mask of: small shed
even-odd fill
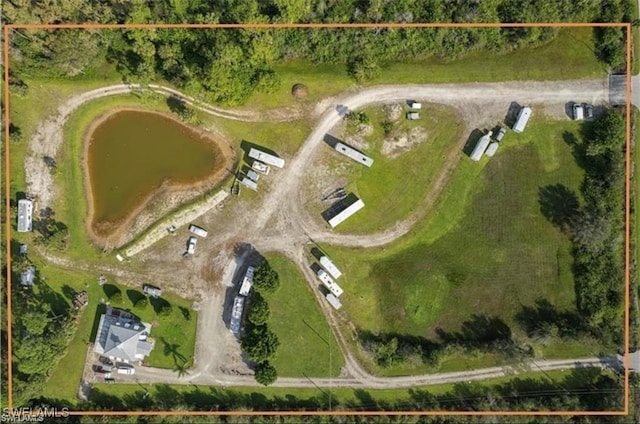
[[[162,296],[162,290],[159,288],[149,284],[144,284],[143,287],[143,292],[148,295],[155,298]]]
[[[28,268],[23,271],[20,275],[20,279],[22,286],[26,287],[30,287],[33,286],[35,279],[35,274],[36,268],[33,266],[29,266]]]
[[[420,119],[420,114],[417,112],[409,112],[406,114],[406,118],[409,120],[416,120]]]
[[[419,102],[413,101],[411,101],[410,100],[409,105],[411,109],[419,110],[422,108],[422,104]]]
[[[250,171],[247,171],[247,177],[254,181],[255,182],[257,182],[259,178],[259,174],[252,170],[248,170]]]
[[[18,202],[18,217],[17,232],[28,232],[32,231],[32,220],[33,204],[32,200],[28,199],[20,199]]]
[[[531,108],[527,107],[523,107],[520,112],[518,116],[517,120],[513,127],[513,131],[519,133],[523,132],[525,128],[532,113],[532,112]]]
[[[339,299],[331,293],[328,293],[326,296],[327,301],[329,302],[334,309],[339,310],[342,306],[342,305]]]
[[[470,159],[474,161],[479,161],[486,150],[491,140],[492,131],[490,131],[481,137],[477,143],[473,151],[470,156]]]
[[[256,182],[247,177],[245,177],[239,182],[243,185],[255,191],[257,191],[257,189],[258,187]]]

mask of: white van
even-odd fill
[[[189,231],[201,237],[207,237],[208,233],[207,231],[200,227],[192,224],[189,227]]]
[[[190,254],[194,254],[197,242],[197,238],[192,236],[190,238],[189,236],[188,242],[187,253]]]

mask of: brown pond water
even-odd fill
[[[99,235],[107,235],[144,205],[159,188],[188,188],[201,183],[217,173],[224,164],[224,159],[215,141],[172,119],[157,113],[129,110],[123,110],[111,114],[96,123],[92,132],[88,135],[87,162],[90,186],[91,218],[93,230]]]

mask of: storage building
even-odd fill
[[[422,108],[422,107],[421,103],[415,101],[411,101],[409,105],[411,109],[413,109],[418,110]]]
[[[335,144],[335,150],[357,162],[366,166],[371,167],[373,163],[373,159],[365,155],[349,146],[346,145],[340,142]]]
[[[258,182],[259,176],[259,174],[254,171],[250,170],[248,171],[247,172],[247,177],[254,181],[254,182]]]
[[[491,140],[492,131],[490,131],[481,137],[477,143],[473,151],[470,156],[470,159],[474,161],[479,161],[482,156],[487,148]]]
[[[143,287],[143,292],[152,297],[160,297],[162,294],[162,290],[159,288],[148,284],[144,284]]]
[[[261,151],[252,147],[249,152],[249,157],[260,161],[267,164],[275,166],[279,168],[283,168],[285,164],[284,159],[278,157]]]
[[[358,200],[328,220],[329,225],[333,228],[340,224],[365,206],[364,202],[360,198]]]
[[[520,112],[518,116],[517,120],[513,127],[513,131],[519,133],[523,132],[532,113],[532,112],[531,108],[527,107],[523,107]]]
[[[498,142],[493,142],[491,143],[490,143],[486,150],[485,154],[489,157],[493,157],[497,150],[499,145]]]
[[[326,296],[327,301],[337,310],[339,310],[342,306],[342,305],[339,299],[331,293],[328,293]]]
[[[242,281],[240,289],[239,294],[243,296],[248,296],[249,293],[251,289],[253,283],[253,279],[255,268],[251,266],[249,266]]]
[[[245,297],[241,296],[235,296],[231,315],[230,328],[230,332],[236,335],[239,334],[241,326],[242,316],[244,307]]]
[[[18,202],[18,219],[17,232],[28,232],[32,231],[32,222],[33,202],[28,199],[20,199]]]
[[[325,287],[327,287],[334,296],[338,297],[344,292],[341,288],[324,270],[320,269],[316,272],[318,277]]]
[[[327,256],[323,256],[320,259],[320,263],[321,265],[334,279],[338,279],[342,274],[341,272],[333,263]]]

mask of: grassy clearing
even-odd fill
[[[593,32],[592,28],[568,28],[560,31],[555,39],[545,45],[532,48],[526,48],[503,54],[497,54],[481,51],[473,52],[458,60],[444,61],[435,58],[383,65],[379,76],[365,85],[372,85],[390,83],[429,83],[522,80],[550,80],[604,77],[607,73],[606,66],[597,59],[593,51],[594,45]],[[314,66],[301,61],[288,61],[275,67],[282,81],[280,88],[274,93],[254,93],[247,103],[247,108],[254,108],[256,104],[271,107],[287,105],[297,102],[291,94],[291,87],[296,83],[303,83],[309,87],[309,96],[303,101],[311,103],[325,97],[335,95],[356,86],[353,80],[348,76],[344,65],[320,65]]]
[[[190,404],[207,409],[213,404],[222,409],[234,409],[243,405],[250,405],[253,410],[281,410],[300,409],[300,405],[309,405],[308,408],[328,409],[330,403],[333,410],[365,410],[393,406],[393,409],[420,410],[428,410],[433,407],[428,400],[430,395],[440,396],[451,393],[452,400],[469,392],[471,388],[483,393],[491,390],[496,386],[519,380],[531,383],[545,383],[559,384],[568,389],[581,387],[580,380],[573,379],[573,372],[568,371],[528,372],[512,376],[484,380],[480,382],[420,386],[408,389],[379,389],[301,388],[297,389],[270,387],[237,387],[221,389],[216,387],[173,385],[113,385],[99,384],[94,387],[91,400],[97,403],[114,408],[117,402],[122,402],[122,407],[133,406],[127,403],[140,398],[135,394],[147,392],[152,401],[182,397],[189,400]],[[523,394],[527,390],[523,387]]]
[[[419,207],[441,169],[447,153],[451,147],[452,141],[460,137],[462,129],[453,110],[445,106],[428,104],[429,113],[424,114],[421,120],[413,122],[406,121],[403,116],[396,124],[389,137],[399,137],[413,130],[426,132],[426,140],[393,158],[382,153],[385,137],[381,122],[386,121],[386,115],[379,106],[363,110],[370,117],[373,130],[372,135],[362,138],[370,146],[362,151],[374,159],[374,165],[368,169],[326,148],[325,157],[331,162],[336,162],[336,166],[330,166],[331,174],[321,179],[312,174],[308,178],[325,183],[330,179],[348,181],[346,186],[347,192],[353,192],[365,202],[366,207],[335,229],[339,233],[369,233],[380,231],[396,222],[406,218]],[[310,207],[311,213],[318,215],[330,204],[322,203],[317,197]],[[315,181],[308,181],[309,186]]]
[[[411,234],[388,247],[364,251],[333,247],[325,248],[342,269],[348,270],[342,283],[345,293],[344,307],[357,326],[375,332],[395,332],[433,338],[438,327],[448,331],[458,331],[463,322],[478,314],[498,317],[510,326],[514,336],[524,336],[515,318],[524,305],[531,305],[538,299],[546,299],[560,310],[575,310],[575,303],[571,270],[570,244],[566,237],[545,218],[540,211],[539,192],[541,187],[561,183],[578,195],[583,173],[575,162],[569,142],[578,137],[579,125],[573,122],[555,122],[536,117],[523,135],[507,134],[497,155],[490,160],[484,158],[478,165],[463,156],[446,190],[436,206]],[[580,355],[594,352],[597,346],[585,344],[583,350],[556,345],[545,352],[547,356],[559,356],[572,350]]]
[[[122,292],[122,302],[110,302],[113,306],[121,309],[130,310],[144,321],[154,324],[151,335],[155,340],[155,347],[147,361],[150,366],[173,369],[183,356],[188,363],[194,356],[197,315],[191,308],[191,302],[170,294],[163,297],[173,306],[169,316],[158,315],[150,303],[144,310],[134,309],[129,293],[130,289],[117,283],[107,275],[108,283],[101,287],[97,282],[97,275],[76,271],[69,271],[49,266],[37,256],[31,255],[42,276],[54,292],[55,304],[70,306],[73,298],[73,293],[84,290],[88,292],[89,302],[79,317],[77,330],[67,349],[66,353],[52,372],[43,394],[48,397],[75,400],[81,377],[88,344],[93,342],[92,337],[96,330],[103,302],[107,300],[104,288],[108,285],[116,287]],[[136,298],[137,294],[131,292],[132,298]],[[141,290],[134,291],[141,294]]]
[[[272,362],[281,377],[323,377],[338,376],[344,364],[342,353],[309,287],[300,271],[286,257],[278,255],[271,255],[267,258],[273,269],[277,271],[280,277],[281,286],[277,293],[265,295],[270,307],[271,313],[269,325],[278,336],[281,343],[276,356]]]

